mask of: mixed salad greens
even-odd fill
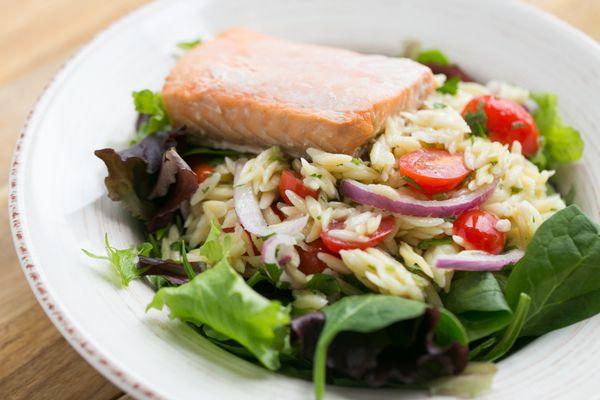
[[[94,153],[106,163],[108,173],[105,182],[110,198],[121,203],[135,218],[143,221],[147,234],[145,242],[127,249],[114,249],[106,236],[106,256],[87,255],[109,261],[125,287],[134,279],[146,279],[157,291],[148,309],[169,308],[172,317],[188,322],[204,337],[224,349],[267,368],[314,381],[316,397],[322,399],[326,382],[344,385],[427,387],[434,393],[473,396],[489,388],[495,369],[493,363],[534,338],[600,313],[600,229],[575,204],[560,210],[539,227],[520,261],[497,272],[460,272],[455,275],[449,292],[441,293],[437,305],[388,295],[376,294],[357,281],[353,283],[357,293],[347,296],[332,275],[315,273],[307,287],[325,293],[331,302],[319,311],[301,315],[292,309],[288,283],[280,280],[282,270],[274,263],[266,263],[246,280],[227,261],[232,244],[231,235],[214,222],[209,235],[199,250],[207,263],[189,262],[186,256],[189,246],[185,241],[172,243],[182,254],[182,261],[164,260],[161,244],[171,224],[182,228],[181,206],[198,190],[197,173],[185,162],[189,157],[201,155],[208,163],[220,161],[224,156],[239,156],[237,152],[193,146],[187,142],[185,129],[172,130],[160,94],[144,90],[133,94],[135,109],[140,114],[132,146],[125,150],[103,149]],[[577,131],[565,124],[558,115],[556,96],[540,93],[532,96],[537,106],[532,115],[541,135],[540,148],[531,158],[541,169],[579,160],[583,150],[583,143]],[[449,78],[437,91],[453,94],[459,81],[472,79],[437,49],[418,53],[416,59]],[[465,117],[475,135],[486,135],[486,113],[477,109]],[[421,241],[419,248],[426,249],[452,239],[446,237]],[[195,46],[195,42],[181,45],[186,49]]]

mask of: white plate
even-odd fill
[[[586,151],[582,164],[563,172],[565,182],[578,184],[578,203],[597,220],[600,174],[600,47],[587,37],[555,19],[512,1],[425,0],[385,1],[362,0],[308,1],[204,1],[166,0],[150,4],[108,28],[68,62],[41,97],[17,146],[11,170],[10,214],[17,250],[31,287],[55,325],[83,357],[118,386],[139,398],[206,399],[312,399],[312,384],[268,372],[219,349],[182,324],[167,319],[163,313],[143,311],[153,295],[150,289],[138,281],[122,290],[111,282],[107,268],[83,256],[81,247],[101,252],[102,235],[107,231],[115,246],[126,246],[140,239],[120,207],[107,199],[103,185],[104,166],[92,153],[95,148],[126,145],[135,118],[130,91],[148,87],[158,89],[174,60],[175,43],[212,34],[232,25],[244,25],[281,37],[375,52],[396,53],[406,38],[420,38],[426,45],[439,47],[476,76],[483,79],[497,78],[535,89],[557,92],[564,117],[585,135]],[[490,399],[559,398],[598,398],[600,346],[600,318],[595,318],[545,336],[501,363]],[[328,398],[377,399],[401,397],[397,391],[328,388]],[[403,398],[421,398],[424,392],[402,393]]]

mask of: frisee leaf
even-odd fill
[[[533,93],[529,96],[537,103],[538,107],[533,113],[534,120],[539,130],[540,135],[544,138],[543,146],[541,149],[545,157],[545,161],[547,165],[542,165],[543,168],[548,167],[553,167],[557,164],[568,163],[576,161],[580,159],[583,153],[584,144],[582,140],[579,132],[575,129],[565,124],[559,115],[557,105],[558,101],[556,95],[548,93]]]
[[[448,79],[447,79],[442,86],[436,89],[437,91],[441,93],[453,95],[453,96],[457,94],[458,89],[458,85],[460,81],[460,77],[456,76],[453,77]]]
[[[210,265],[213,265],[227,257],[231,248],[231,235],[222,233],[220,226],[213,221],[211,224],[211,228],[208,236],[204,243],[199,250],[199,254],[205,257]]]
[[[135,109],[139,113],[146,117],[137,130],[135,138],[132,142],[133,145],[146,137],[156,132],[169,129],[170,124],[168,116],[166,112],[161,93],[156,92],[156,93],[148,89],[145,89],[140,91],[132,93]]]
[[[507,301],[513,309],[517,307],[522,292],[531,297],[531,304],[520,336],[538,336],[588,318],[600,312],[600,235],[600,231],[598,225],[585,216],[575,204],[555,213],[539,227],[528,246],[525,255],[514,267],[508,279],[505,292]]]
[[[137,267],[138,256],[141,255],[147,256],[152,249],[152,245],[146,242],[139,246],[132,246],[126,249],[117,249],[110,245],[108,237],[108,233],[104,235],[105,243],[106,256],[102,256],[94,254],[87,250],[83,249],[82,250],[87,256],[96,259],[105,260],[109,262],[119,277],[120,281],[123,286],[127,287],[132,280],[137,279],[141,276],[141,272]]]
[[[422,64],[437,64],[445,66],[450,65],[450,61],[448,57],[442,52],[438,49],[427,49],[419,52],[416,58],[416,61]]]
[[[270,301],[256,292],[246,284],[244,280],[229,264],[225,258],[213,267],[199,274],[191,281],[178,287],[161,288],[146,309],[156,308],[160,311],[166,304],[171,311],[171,316],[199,326],[205,324],[220,334],[238,342],[254,355],[265,367],[275,371],[280,366],[279,353],[283,349],[286,333],[285,327],[290,321],[289,311],[277,301]]]

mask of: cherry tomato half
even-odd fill
[[[286,190],[291,190],[299,196],[303,198],[307,197],[311,197],[316,198],[318,194],[318,191],[309,188],[304,185],[302,179],[298,174],[291,170],[284,170],[281,175],[279,186],[279,191],[282,199],[288,204],[292,204],[288,197],[285,195]]]
[[[327,230],[324,230],[321,234],[321,238],[323,243],[330,252],[336,255],[342,250],[359,249],[364,249],[377,246],[380,243],[395,229],[395,222],[393,216],[388,216],[383,218],[382,219],[378,229],[371,235],[370,235],[368,240],[363,242],[358,242],[342,240],[329,235],[329,231],[333,229],[339,229],[343,228],[343,222],[339,221],[336,221],[329,225]]]
[[[475,209],[466,212],[460,215],[455,221],[453,225],[453,234],[460,236],[471,249],[480,250],[495,254],[499,254],[504,249],[505,243],[505,233],[497,230],[496,225],[498,218],[494,215],[486,211]]]
[[[469,114],[473,115],[481,111],[485,113],[487,121],[486,128],[490,140],[495,141],[511,146],[514,141],[520,142],[522,146],[522,151],[525,156],[533,156],[538,151],[539,143],[539,136],[538,129],[531,114],[523,107],[518,103],[505,99],[498,98],[490,95],[474,97],[465,107],[462,114],[464,118]]]
[[[197,177],[197,182],[200,184],[210,176],[215,170],[215,168],[198,157],[194,157],[187,160],[187,161],[191,169],[193,170]]]
[[[409,185],[414,188],[428,195],[432,195],[449,191],[457,187],[466,177],[472,171],[465,166],[464,162],[463,153],[458,153],[452,154],[445,150],[433,149],[421,149],[404,155],[398,160],[400,173],[409,180]]]
[[[320,239],[314,241],[305,245],[306,249],[303,249],[298,246],[296,247],[300,260],[299,270],[305,274],[308,275],[322,272],[327,267],[325,263],[318,258],[318,253],[321,252],[327,252],[327,251],[323,243]]]

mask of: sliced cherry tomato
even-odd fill
[[[433,149],[421,149],[404,155],[398,160],[400,172],[407,180],[411,187],[428,195],[432,195],[450,191],[460,185],[460,184],[471,171],[465,166],[464,162],[463,153],[458,153],[452,154],[445,150]]]
[[[321,252],[327,252],[327,251],[323,243],[320,239],[314,241],[305,245],[306,249],[303,249],[298,246],[296,248],[298,252],[300,260],[299,270],[305,274],[308,275],[322,272],[327,267],[325,263],[318,258],[318,253]]]
[[[292,204],[288,197],[287,197],[285,193],[287,189],[292,191],[302,198],[309,197],[317,198],[318,191],[309,188],[304,185],[302,180],[300,176],[295,172],[291,170],[284,170],[281,175],[279,186],[279,191],[282,198],[287,204]]]
[[[327,230],[324,230],[321,234],[321,238],[324,244],[330,252],[336,255],[342,250],[359,249],[364,249],[377,246],[380,243],[395,229],[395,222],[393,216],[388,216],[383,218],[382,219],[378,229],[371,235],[370,235],[368,240],[363,242],[348,241],[339,239],[332,236],[328,233],[330,230],[343,228],[343,221],[335,221],[329,225]]]
[[[205,180],[215,171],[214,167],[204,161],[199,157],[193,157],[187,160],[188,164],[192,170],[193,170],[197,177],[197,182],[200,184]]]
[[[522,146],[522,151],[525,156],[533,156],[538,151],[539,143],[539,134],[538,129],[531,114],[523,107],[517,103],[509,100],[488,95],[475,97],[465,107],[462,114],[466,119],[470,115],[477,115],[477,113],[483,111],[486,117],[486,129],[490,140],[495,141],[511,146],[514,141],[520,142]]]
[[[498,218],[494,215],[486,211],[475,209],[466,212],[460,215],[455,221],[453,225],[453,234],[461,237],[465,242],[469,248],[488,252],[494,254],[499,254],[504,249],[505,243],[505,233],[497,230],[496,225]]]

